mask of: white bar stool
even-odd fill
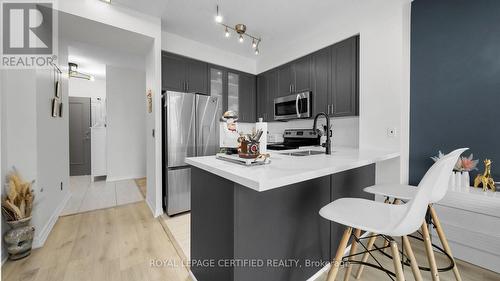
[[[436,189],[431,196],[431,201],[427,208],[431,218],[431,222],[435,227],[437,233],[445,252],[452,261],[452,268],[456,281],[462,281],[461,277],[450,247],[441,225],[440,221],[432,204],[436,203],[442,199],[446,193],[447,189]],[[387,198],[391,197],[397,200],[407,201],[413,199],[418,191],[417,187],[409,185],[393,184],[382,184],[380,185],[376,185],[365,188],[364,191],[373,194],[383,196]],[[423,230],[425,248],[433,280],[436,281],[440,280],[439,277],[438,270],[433,252],[433,246],[430,240],[425,237],[426,231],[427,233],[427,223],[421,226],[426,228],[426,230]],[[361,266],[355,278],[359,278],[363,269]],[[369,257],[365,254],[366,259]],[[368,248],[370,251],[371,247]]]
[[[354,241],[350,257],[354,254],[360,231],[366,231],[380,235],[389,241],[395,272],[386,272],[395,277],[399,281],[405,280],[400,259],[400,255],[397,244],[391,237],[402,237],[404,246],[406,250],[407,235],[414,233],[424,223],[427,209],[433,198],[434,193],[442,194],[441,199],[445,195],[450,174],[459,156],[468,149],[464,148],[453,151],[436,162],[426,173],[412,199],[407,204],[396,205],[356,198],[341,198],[325,206],[319,211],[320,215],[326,219],[347,226],[329,271],[327,281],[334,281],[337,274],[353,229],[355,229]],[[409,254],[412,264],[417,265],[410,247]],[[413,274],[420,274],[417,267],[417,271],[412,265]],[[350,263],[346,270],[350,272]],[[436,189],[442,190],[437,193]],[[345,280],[350,276],[346,275]]]

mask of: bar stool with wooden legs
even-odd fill
[[[425,221],[421,228],[422,236],[428,260],[433,281],[437,281],[440,280],[438,271],[454,270],[453,271],[456,281],[462,281],[459,271],[439,219],[432,204],[436,203],[442,199],[446,193],[447,189],[441,188],[443,189],[436,189],[431,196],[431,200],[427,211],[430,218],[430,222],[435,228],[446,256],[451,260],[451,265],[447,268],[441,270],[437,267],[433,250],[434,246],[432,245],[428,229],[428,225]],[[417,187],[409,185],[391,184],[382,184],[368,187],[363,190],[366,192],[386,197],[386,202],[389,202],[388,197],[395,198],[395,201],[407,201],[412,199],[415,195],[418,189]],[[360,277],[363,269],[364,268],[360,267],[356,276],[358,278]],[[367,249],[371,249],[372,245]],[[367,259],[369,257],[365,254]],[[449,186],[446,183],[445,186]]]
[[[398,246],[393,237],[403,237],[403,247],[407,244],[407,236],[418,230],[424,223],[427,207],[431,202],[432,195],[438,189],[446,189],[450,174],[458,158],[466,149],[458,149],[441,158],[429,169],[420,183],[414,197],[405,204],[398,205],[386,204],[380,202],[357,198],[341,198],[321,208],[320,215],[326,219],[347,226],[345,230],[328,274],[327,281],[334,281],[338,273],[350,237],[353,236],[353,244],[358,244],[360,231],[366,231],[370,233],[375,233],[389,241],[395,272],[391,272],[380,266],[373,266],[379,269],[383,270],[392,277],[393,275],[399,281],[405,280],[402,268]],[[446,190],[441,193],[444,198]],[[349,264],[354,262],[351,259]]]

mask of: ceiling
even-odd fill
[[[148,53],[152,45],[153,39],[144,35],[115,27],[63,12],[59,12],[58,19],[59,37],[72,41],[78,41],[104,48],[137,55],[144,55]]]
[[[240,44],[234,34],[228,39],[224,37],[224,28],[214,22],[214,18],[216,11],[216,3],[219,3],[220,11],[223,16],[223,22],[229,25],[240,23],[246,24],[248,33],[262,38],[261,53],[270,48],[284,48],[294,43],[309,32],[329,21],[341,12],[346,3],[353,4],[360,4],[363,0],[315,0],[311,1],[297,0],[218,0],[165,0],[149,0],[146,6],[143,1],[129,0],[113,0],[112,3],[116,5],[122,5],[141,12],[162,18],[162,30],[169,32],[231,52],[247,57],[256,58],[251,48],[251,43],[247,40]]]

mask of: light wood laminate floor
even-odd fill
[[[59,281],[112,281],[116,280],[181,281],[191,281],[187,269],[182,266],[182,256],[177,253],[173,243],[168,237],[159,221],[153,218],[149,209],[144,201],[137,203],[62,217],[57,222],[44,247],[33,251],[29,258],[13,262],[7,261],[2,268],[2,280]],[[500,275],[464,262],[459,261],[459,267],[464,281],[489,281],[500,280]],[[179,228],[172,230],[178,237],[189,240],[189,232],[185,231],[189,222],[189,215],[181,215],[168,223],[168,227]],[[385,274],[367,267],[360,281],[370,281],[389,280]],[[418,260],[425,265],[425,256],[421,243],[413,242],[413,247]],[[439,274],[442,281],[451,281],[455,280],[451,271]],[[167,266],[151,267],[151,260],[168,261]],[[406,280],[414,280],[409,268],[405,268]],[[389,259],[381,259],[386,267],[391,268],[392,264]],[[422,272],[425,281],[431,281],[430,273]],[[341,269],[337,280],[342,280],[345,270]],[[316,280],[321,281],[326,280],[326,272]],[[438,255],[438,264],[443,264],[443,258]],[[353,274],[357,271],[357,266],[353,267]],[[181,241],[174,244],[186,244]]]
[[[92,182],[90,176],[72,176],[70,179],[70,184],[71,196],[61,214],[62,216],[85,212],[100,209],[113,207],[140,201],[144,199],[142,195],[139,187],[135,180],[107,181],[96,181]]]
[[[2,280],[59,281],[112,281],[116,280],[131,281],[137,280],[160,281],[186,281],[191,280],[186,269],[182,264],[181,260],[158,220],[152,217],[151,213],[145,202],[141,202],[68,216],[60,217],[44,246],[39,249],[34,250],[30,257],[19,261],[7,261],[2,268]],[[170,261],[167,265],[153,268],[150,264],[151,260]]]

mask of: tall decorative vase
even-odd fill
[[[466,188],[470,187],[470,176],[468,171],[463,171],[461,174],[462,178],[461,179],[461,184],[462,184],[461,186]]]
[[[6,232],[4,236],[4,240],[6,244],[7,251],[9,255],[9,260],[17,260],[28,256],[31,252],[35,229],[33,226],[29,226],[30,221],[31,217],[15,221],[7,221],[7,224],[12,228]]]

